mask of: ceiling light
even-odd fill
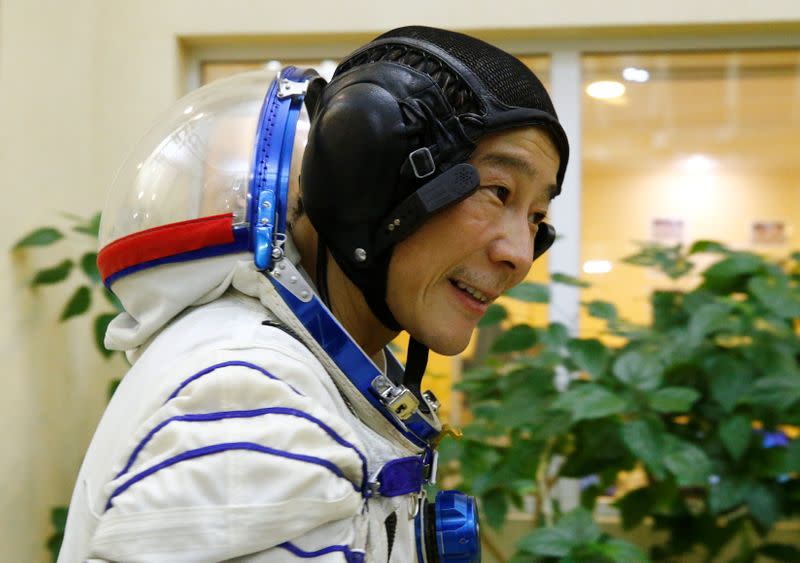
[[[624,79],[628,81],[635,82],[643,83],[649,81],[649,72],[644,69],[633,67],[627,67],[622,71],[622,75]]]
[[[612,99],[621,97],[625,92],[625,87],[621,82],[613,81],[597,81],[590,83],[586,89],[587,94],[592,97],[598,99]]]
[[[699,154],[691,155],[683,161],[682,166],[685,171],[691,174],[706,174],[712,171],[717,165],[717,161],[705,155]]]
[[[610,272],[612,269],[612,263],[607,260],[587,260],[583,265],[583,269],[584,273],[591,274],[604,274]]]

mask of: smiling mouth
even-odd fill
[[[479,290],[478,290],[458,280],[453,280],[449,280],[452,285],[461,291],[465,293],[475,300],[483,304],[487,304],[491,302],[495,298],[488,296]]]

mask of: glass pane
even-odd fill
[[[584,277],[594,285],[582,295],[583,300],[602,299],[617,304],[623,317],[638,323],[649,319],[648,295],[655,287],[670,287],[673,282],[653,272],[619,263],[619,259],[637,251],[636,241],[655,241],[670,244],[705,239],[719,240],[737,249],[748,249],[767,254],[784,254],[799,246],[800,238],[794,227],[800,216],[800,50],[598,55],[584,56],[582,245]],[[596,335],[603,323],[585,316],[580,320],[583,335]]]

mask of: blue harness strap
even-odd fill
[[[377,478],[377,493],[382,496],[389,497],[399,496],[411,493],[420,493],[424,484],[424,465],[419,455],[394,459],[386,463],[380,471]]]

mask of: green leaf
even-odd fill
[[[610,354],[606,347],[598,340],[594,339],[573,339],[568,342],[567,346],[570,353],[570,357],[574,360],[578,367],[588,373],[594,378],[599,378],[605,370],[610,357]]]
[[[761,453],[764,472],[764,474],[773,477],[778,477],[797,472],[800,472],[800,440],[793,440],[787,447],[777,447],[769,448]]]
[[[670,246],[657,243],[640,243],[642,247],[639,253],[623,258],[622,262],[634,265],[655,267],[672,279],[676,279],[691,271],[694,265],[687,258],[682,252],[682,245],[679,244]]]
[[[675,477],[680,486],[702,486],[707,484],[712,468],[711,461],[703,450],[691,443],[682,440],[671,435],[665,435],[665,447],[664,464]]]
[[[69,259],[65,259],[56,266],[37,272],[30,284],[33,287],[44,285],[54,284],[62,281],[68,277],[74,265],[73,261]]]
[[[592,518],[591,512],[581,506],[563,515],[557,522],[556,527],[564,531],[572,537],[578,545],[589,543],[596,541],[600,538],[601,532],[599,528]]]
[[[666,387],[647,394],[647,399],[651,407],[658,412],[667,413],[680,413],[685,412],[691,408],[692,404],[700,397],[700,393],[691,388],[685,387]]]
[[[774,492],[762,484],[756,484],[750,491],[746,499],[749,512],[759,525],[766,530],[770,529],[780,516],[779,501]]]
[[[750,491],[750,484],[745,481],[724,477],[710,487],[708,499],[709,510],[715,515],[729,510],[743,503],[747,495]]]
[[[690,341],[696,345],[700,343],[707,335],[726,327],[729,323],[730,307],[719,303],[710,303],[701,307],[697,311],[692,314],[689,322],[688,331]]]
[[[73,228],[74,231],[89,235],[90,237],[98,238],[101,217],[101,213],[99,212],[93,216],[85,223],[78,225]]]
[[[800,472],[800,440],[794,439],[789,445],[785,447],[786,456],[784,459],[784,473],[793,473]]]
[[[661,383],[663,372],[663,368],[657,357],[648,354],[639,350],[634,349],[623,352],[614,362],[612,370],[615,377],[624,383],[638,389],[645,391],[653,390],[659,387]]]
[[[564,325],[557,322],[553,322],[548,325],[545,331],[540,334],[540,338],[543,344],[545,344],[555,350],[559,350],[567,345],[570,337],[568,328]]]
[[[560,273],[555,273],[551,275],[551,282],[577,287],[584,288],[592,287],[590,283],[579,279],[569,275]]]
[[[628,530],[638,525],[650,514],[654,511],[654,501],[653,496],[649,487],[641,487],[630,492],[613,504],[619,509],[622,518],[623,528]]]
[[[51,523],[57,532],[63,532],[65,529],[68,513],[68,506],[55,506],[51,508],[51,512],[50,517]]]
[[[33,231],[22,238],[13,245],[12,250],[16,250],[27,247],[36,246],[47,246],[63,238],[62,232],[52,227],[42,227]]]
[[[505,495],[501,490],[495,489],[486,494],[481,497],[483,511],[489,526],[495,529],[499,529],[503,526],[508,508],[508,503]]]
[[[95,343],[98,350],[103,356],[107,358],[113,355],[113,351],[106,349],[104,343],[105,334],[109,324],[117,315],[116,313],[99,314],[95,319],[94,324],[94,329]]]
[[[91,295],[89,287],[85,286],[79,286],[71,297],[62,312],[59,320],[64,321],[72,317],[80,315],[84,313],[89,309],[91,302]]]
[[[662,430],[653,422],[644,420],[632,420],[623,424],[621,431],[626,447],[645,464],[657,479],[663,478],[665,474],[664,468],[665,442],[665,437]]]
[[[102,291],[103,295],[110,304],[112,304],[117,312],[121,312],[124,311],[124,307],[116,295],[107,288],[103,287]]]
[[[762,267],[763,263],[762,259],[753,254],[737,252],[718,262],[710,267],[702,274],[705,280],[703,286],[719,293],[725,293],[737,289],[742,277],[756,272]]]
[[[800,559],[800,549],[790,544],[768,543],[758,547],[757,552],[776,561],[791,563],[797,563]]]
[[[530,282],[523,282],[506,292],[505,295],[511,298],[527,302],[536,303],[548,303],[550,299],[550,293],[548,285]]]
[[[720,424],[719,429],[719,433],[721,441],[726,449],[734,460],[739,460],[743,454],[747,449],[752,437],[752,425],[750,419],[742,415],[738,415],[731,418],[724,419]]]
[[[540,528],[522,537],[517,544],[517,548],[524,551],[535,555],[555,557],[566,557],[576,544],[574,539],[565,531],[558,528]]]
[[[91,281],[99,284],[102,280],[97,265],[97,252],[90,252],[83,255],[80,260],[81,269]]]
[[[791,288],[785,278],[780,278],[760,276],[749,279],[748,288],[754,296],[772,312],[781,318],[790,319],[800,317],[800,291],[796,288]]]
[[[605,301],[595,300],[586,304],[588,314],[593,317],[604,319],[608,321],[613,322],[618,319],[618,314],[615,305]]]
[[[110,380],[107,388],[107,399],[110,401],[116,391],[117,388],[121,382],[121,378],[115,378]]]
[[[574,421],[599,418],[623,412],[627,403],[598,384],[585,383],[576,385],[561,394],[553,404],[554,408],[571,411]]]
[[[684,297],[684,293],[677,291],[662,291],[657,290],[652,293],[651,300],[653,315],[653,329],[664,331],[675,326],[683,327],[687,321],[687,315],[682,306]]]
[[[574,554],[574,561],[582,563],[604,563],[608,562],[619,563],[650,563],[650,560],[644,552],[634,545],[626,541],[618,539],[611,539],[607,541],[589,544],[580,550],[579,554]]]
[[[715,241],[707,240],[698,240],[692,244],[688,252],[690,255],[692,254],[704,252],[713,253],[722,253],[726,254],[730,252],[728,248],[723,244]]]
[[[495,325],[507,318],[508,314],[506,309],[501,305],[494,303],[488,307],[486,312],[476,325],[479,327],[485,327]]]
[[[493,344],[491,348],[491,353],[505,353],[524,350],[528,349],[536,343],[536,334],[535,329],[528,325],[520,324],[512,327],[508,330],[501,334]]]
[[[749,391],[753,374],[751,365],[729,354],[716,354],[703,361],[704,370],[711,375],[710,393],[713,399],[721,405],[726,412],[731,412],[742,398],[746,397]]]
[[[750,395],[743,400],[748,403],[767,406],[782,410],[788,408],[800,399],[800,378],[793,374],[791,375],[780,375],[765,377],[758,380],[752,387]]]

